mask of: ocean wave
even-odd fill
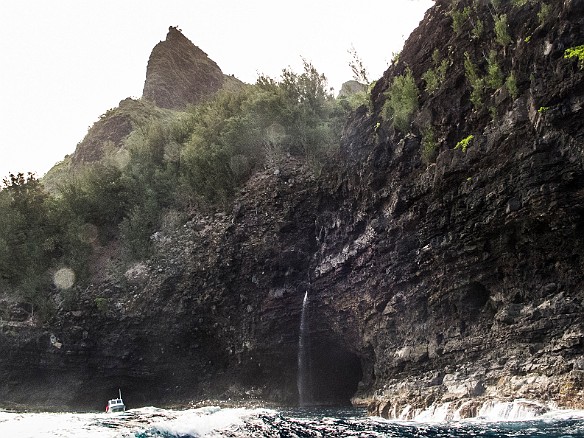
[[[349,409],[342,410],[314,408],[287,410],[240,408],[222,408],[211,406],[193,409],[175,410],[147,407],[114,414],[68,413],[16,413],[0,411],[0,436],[26,438],[71,438],[76,437],[99,438],[197,438],[202,437],[219,438],[334,437],[358,437],[362,438],[393,437],[463,437],[481,436],[496,437],[515,437],[542,436],[551,437],[584,436],[584,412],[549,410],[537,417],[524,417],[522,421],[517,420],[521,410],[517,405],[508,405],[503,402],[485,408],[482,417],[450,421],[435,421],[449,410],[441,406],[434,417],[422,416],[417,421],[392,420],[365,416],[363,410]]]

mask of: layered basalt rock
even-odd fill
[[[508,5],[496,12],[507,17],[513,42],[504,48],[494,42],[494,33],[485,26],[483,38],[471,39],[471,20],[489,23],[490,10],[471,2],[437,2],[405,45],[399,60],[378,82],[373,93],[374,114],[358,113],[346,133],[345,152],[353,164],[335,185],[336,193],[327,212],[318,214],[319,250],[313,267],[317,275],[312,285],[327,304],[322,311],[364,361],[373,365],[355,402],[368,403],[371,414],[409,418],[431,405],[451,403],[452,415],[470,416],[484,400],[531,398],[575,408],[584,406],[582,283],[584,204],[583,143],[584,71],[564,55],[564,50],[582,43],[583,2],[568,1],[551,7],[547,20],[537,16],[538,3],[521,8]],[[420,106],[408,135],[392,129],[378,116],[394,77],[410,68],[420,90],[424,89],[423,75],[436,48],[451,64],[438,91],[420,93]],[[505,87],[484,91],[482,108],[471,105],[465,62],[466,55],[487,74],[487,65],[479,53],[494,50],[502,71],[516,76],[518,91],[514,97]],[[433,128],[436,140],[435,163],[422,160],[421,152],[425,128]],[[452,30],[452,13],[469,9],[471,19],[457,36]],[[473,134],[473,144],[464,152],[455,148],[457,141]]]

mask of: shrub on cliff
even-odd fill
[[[504,47],[510,44],[512,41],[508,31],[508,20],[506,14],[502,14],[494,17],[494,27],[496,38],[497,43]]]
[[[82,223],[89,223],[102,229],[102,239],[107,239],[112,229],[120,223],[124,215],[127,201],[126,188],[122,180],[122,173],[117,167],[100,162],[96,162],[89,165],[73,176],[64,184],[60,185],[60,191],[65,208],[74,213]]]
[[[418,90],[410,68],[402,75],[396,76],[394,80],[386,94],[386,100],[383,107],[382,115],[385,120],[391,120],[393,125],[399,130],[404,133],[408,131],[413,113],[418,109]]]
[[[435,49],[432,56],[433,64],[434,67],[426,71],[422,76],[422,79],[426,82],[425,88],[427,92],[431,94],[438,90],[442,84],[446,79],[446,74],[450,64],[449,58],[441,59],[441,55],[439,50]]]
[[[456,35],[460,35],[462,32],[462,28],[464,24],[468,21],[471,12],[471,8],[467,6],[463,10],[453,9],[450,13],[452,20],[452,28]]]
[[[581,69],[584,69],[584,45],[581,45],[576,47],[572,47],[565,49],[564,56],[565,59],[576,59],[578,60],[578,64]]]
[[[435,133],[431,126],[423,130],[422,139],[422,150],[421,152],[423,161],[427,164],[434,162],[436,158],[438,145]]]
[[[495,51],[491,50],[487,59],[487,75],[485,79],[487,84],[491,89],[495,90],[499,88],[503,85],[505,79],[498,62],[497,61],[497,55]]]
[[[44,189],[40,181],[32,174],[10,174],[4,181],[3,188],[0,192],[0,282],[4,283],[3,289],[27,302],[35,312],[41,311],[46,316],[50,316],[49,292],[51,288],[51,270],[63,265],[70,266],[82,276],[84,274],[87,249],[79,232],[79,221],[60,199],[52,198]]]
[[[184,189],[183,201],[191,203],[195,201],[203,201],[221,205],[229,199],[235,187],[248,173],[237,167],[234,160],[234,172],[230,165],[232,157],[238,156],[240,162],[246,162],[250,169],[258,165],[261,160],[259,133],[261,121],[244,110],[252,96],[251,89],[247,87],[239,92],[233,93],[222,93],[213,100],[192,109],[189,117],[192,124],[192,128],[181,148],[179,175],[181,185]]]
[[[157,121],[139,128],[134,131],[128,140],[129,160],[122,173],[121,180],[125,190],[126,198],[124,205],[124,214],[120,226],[123,245],[130,257],[141,258],[145,257],[149,254],[150,244],[150,236],[158,227],[163,210],[174,205],[178,183],[178,170],[180,163],[178,153],[174,149],[179,147],[178,142],[183,140],[187,135],[184,131],[190,129],[188,124],[183,124],[183,120],[179,118],[170,124],[163,124]]]
[[[4,180],[4,188],[0,194],[0,202],[2,207],[0,213],[0,223],[2,231],[0,247],[0,270],[2,277],[12,285],[16,285],[30,275],[32,270],[42,272],[48,267],[49,255],[54,250],[53,223],[49,219],[49,198],[38,179],[32,174],[25,175],[20,173],[16,175],[12,174]]]
[[[304,60],[304,71],[298,74],[289,69],[283,70],[280,82],[262,75],[258,80],[257,85],[261,90],[274,98],[277,103],[277,110],[273,113],[265,113],[264,116],[270,119],[270,124],[277,123],[284,128],[285,134],[282,140],[282,146],[285,151],[301,157],[312,163],[325,159],[330,149],[338,146],[341,125],[347,114],[347,110],[335,99],[327,88],[327,81],[325,76],[319,73],[313,65]]]
[[[151,244],[150,237],[158,225],[161,213],[159,205],[156,200],[156,194],[150,189],[146,188],[141,197],[141,202],[136,204],[127,212],[126,216],[120,225],[121,234],[123,246],[129,259],[141,259],[146,258],[150,255]]]
[[[481,77],[477,68],[473,62],[469,53],[465,51],[464,55],[465,59],[464,60],[465,74],[468,81],[471,86],[471,92],[470,99],[474,107],[478,109],[483,106],[483,97],[485,89],[485,78]]]
[[[287,69],[283,70],[280,80],[260,75],[256,84],[242,89],[237,92],[220,93],[215,99],[191,109],[192,131],[181,152],[180,174],[183,185],[190,193],[191,198],[219,204],[228,202],[235,188],[244,182],[253,171],[278,160],[278,156],[290,154],[301,158],[316,168],[338,147],[342,126],[350,108],[345,107],[331,95],[326,86],[326,78],[317,71],[312,64],[304,61],[304,72],[299,74]]]

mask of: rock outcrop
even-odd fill
[[[175,27],[171,26],[165,40],[155,46],[149,58],[143,93],[143,98],[154,103],[159,107],[170,109],[184,109],[189,105],[197,104],[213,95],[225,86],[233,86],[239,82],[235,78],[224,75],[218,65],[208,57],[206,53],[196,46]]]
[[[366,92],[367,86],[355,80],[351,80],[343,83],[339,92],[338,95],[339,98],[344,97],[346,98],[355,94]]]
[[[343,162],[324,170],[325,177],[316,179],[308,169],[291,159],[253,176],[236,198],[232,212],[210,215],[197,214],[152,236],[157,248],[155,257],[131,267],[123,278],[108,278],[90,285],[75,309],[62,305],[54,325],[38,328],[21,319],[17,306],[4,305],[0,330],[0,400],[6,402],[94,408],[122,386],[129,404],[170,403],[210,397],[295,403],[299,325],[303,296],[308,291],[310,311],[311,400],[315,403],[353,403],[367,405],[373,415],[408,418],[434,406],[448,406],[450,417],[475,415],[484,402],[522,398],[584,409],[584,71],[578,61],[563,57],[566,49],[584,43],[584,1],[567,0],[543,6],[542,2],[500,2],[496,10],[490,2],[438,0],[408,40],[398,60],[373,87],[370,107],[360,107],[346,126],[342,148]],[[383,118],[388,92],[395,79],[409,70],[419,91],[418,106],[405,133]],[[436,87],[429,87],[426,72],[437,67],[446,59],[446,72]],[[499,35],[494,22],[505,16],[509,41]],[[468,61],[474,65],[479,81],[471,85]],[[506,81],[490,78],[495,62]]]
[[[83,140],[78,143],[75,151],[71,156],[72,166],[77,167],[101,160],[107,152],[115,152],[123,148],[126,140],[132,131],[152,120],[163,120],[166,112],[146,101],[127,98],[119,102],[118,107],[110,109],[99,118],[89,129]]]

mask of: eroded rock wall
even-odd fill
[[[582,2],[565,1],[553,5],[547,21],[537,17],[538,3],[519,8],[508,5],[496,12],[507,15],[512,42],[504,47],[489,41],[487,25],[482,39],[473,39],[470,19],[459,35],[452,31],[452,11],[470,7],[470,18],[488,23],[491,6],[471,2],[437,3],[405,45],[399,59],[378,82],[373,93],[374,114],[358,113],[345,136],[345,153],[354,163],[335,185],[336,194],[318,218],[319,250],[312,266],[316,275],[313,286],[322,298],[323,312],[358,354],[373,366],[355,402],[368,403],[371,413],[386,416],[411,416],[430,405],[452,402],[453,409],[473,400],[463,415],[472,415],[483,399],[533,398],[575,408],[584,406],[582,288],[584,203],[583,136],[584,71],[573,61],[564,58],[564,50],[582,43]],[[420,92],[420,105],[408,134],[395,130],[379,116],[394,77],[403,73],[410,67]],[[464,60],[467,55],[486,74],[488,67],[480,53],[494,51],[503,72],[515,74],[519,90],[514,97],[504,86],[483,92],[483,106],[472,105]],[[435,48],[450,59],[446,77],[437,92],[426,92],[423,77]],[[422,160],[424,130],[431,127],[437,140],[435,160]],[[456,143],[471,134],[473,142],[463,153]]]

